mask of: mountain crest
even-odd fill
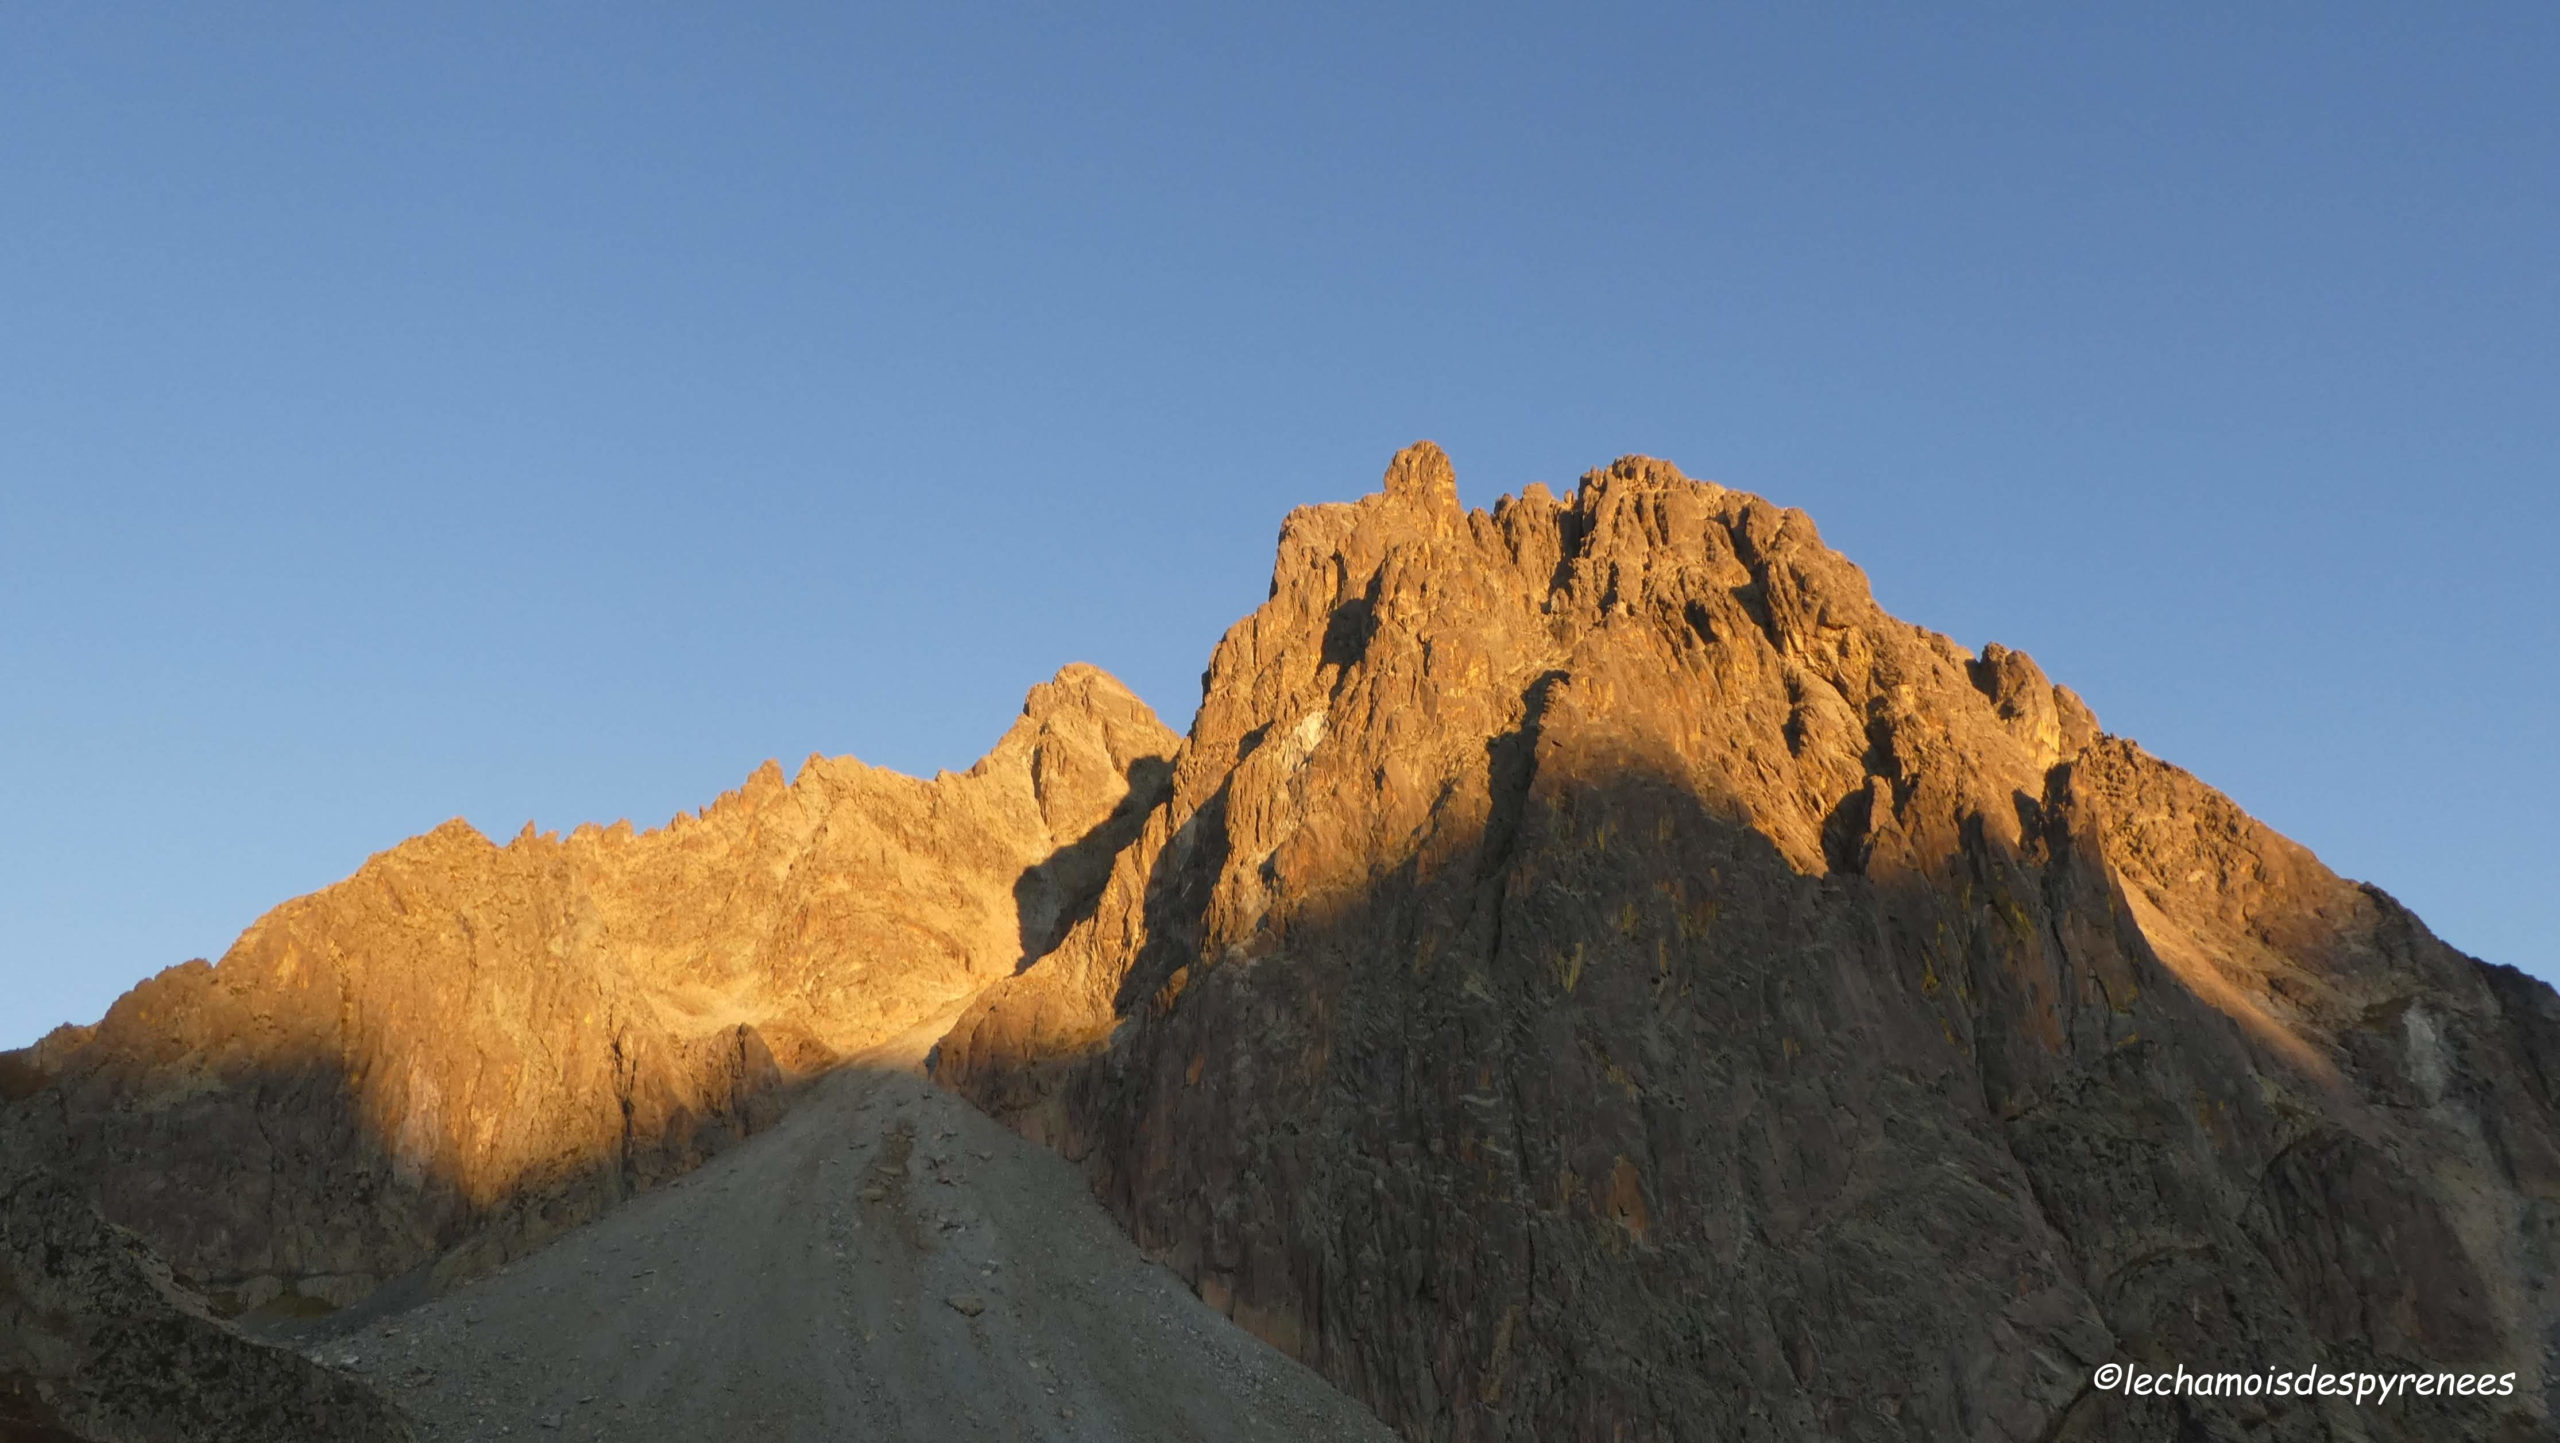
[[[1893,1398],[1901,1426],[1930,1435],[2111,1436],[2121,1409],[2053,1360],[2122,1357],[2500,1358],[2537,1401],[2554,1302],[2509,1264],[2559,1237],[2560,1162],[2560,1135],[2502,975],[2447,949],[2381,894],[2343,881],[2186,774],[2116,737],[2021,652],[1959,645],[1887,615],[1805,515],[1634,456],[1587,475],[1566,504],[1538,486],[1476,513],[1410,499],[1451,494],[1437,448],[1414,447],[1391,465],[1385,498],[1291,513],[1266,603],[1222,639],[1168,798],[1117,863],[1092,912],[1028,969],[979,995],[942,1043],[937,1076],[1020,1130],[1082,1159],[1128,1229],[1239,1322],[1344,1384],[1412,1437],[1613,1436],[1839,1433],[1842,1399]],[[2455,1178],[2491,1179],[2513,1203],[2484,1210]],[[2475,1105],[2435,1083],[2460,1055]],[[2410,1426],[2492,1429],[2482,1413]],[[2379,1016],[2421,1017],[2383,1039]]]
[[[985,1112],[1076,1159],[1123,1228],[1216,1308],[1419,1438],[1803,1437],[2168,1438],[2220,1422],[2087,1386],[2102,1360],[2514,1375],[2511,1396],[2264,1413],[2269,1437],[2542,1437],[2560,1396],[2545,1340],[2560,1335],[2560,996],[2447,948],[2380,890],[2345,881],[2202,782],[2114,735],[2023,652],[1958,643],[1888,615],[1806,515],[1640,456],[1467,511],[1445,454],[1423,441],[1392,459],[1380,494],[1288,514],[1266,600],[1216,644],[1188,738],[1092,667],[1063,668],[970,770],[919,781],[843,759],[776,768],[666,829],[489,843],[454,823],[255,923],[217,966],[176,967],[31,1052],[0,1055],[0,1154],[67,1178],[229,1313],[342,1306],[407,1273],[449,1282],[516,1254],[766,1126],[810,1075],[946,1018],[932,1073]]]
[[[1114,818],[1152,804],[1176,739],[1114,678],[1074,665],[1031,691],[1021,719],[970,772],[923,782],[850,760],[814,759],[790,782],[771,760],[707,807],[647,833],[591,825],[498,848],[460,818],[373,857],[346,882],[282,905],[252,925],[217,965],[170,969],[121,999],[96,1029],[68,1029],[0,1067],[13,1095],[51,1094],[46,1104],[0,1112],[0,1152],[77,1179],[224,1312],[344,1305],[427,1263],[459,1278],[516,1254],[771,1122],[800,1080],[947,1010],[1046,942],[1056,919],[1086,909]]]

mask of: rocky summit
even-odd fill
[[[621,827],[495,845],[456,822],[261,920],[223,957],[144,982],[101,1020],[0,1059],[0,1145],[19,1197],[79,1221],[64,1246],[165,1269],[160,1284],[45,1304],[52,1336],[91,1336],[144,1292],[197,1328],[330,1338],[533,1296],[490,1275],[526,1255],[635,1261],[603,1232],[566,1254],[544,1244],[732,1150],[805,1201],[752,1225],[771,1256],[813,1218],[808,1266],[895,1280],[1008,1211],[940,1205],[895,1248],[860,1230],[887,1182],[838,1200],[824,1176],[903,1177],[916,1123],[862,1132],[852,1094],[763,1135],[813,1084],[904,1035],[946,1092],[1076,1164],[1112,1220],[1207,1306],[1414,1439],[2515,1439],[2552,1436],[2560,1402],[2560,1001],[2545,984],[2452,951],[2379,888],[2343,880],[2198,780],[2115,735],[2022,652],[1964,646],[1886,614],[1805,515],[1640,458],[1469,512],[1436,446],[1398,454],[1381,494],[1288,517],[1267,602],[1218,644],[1189,736],[1177,738],[1108,676],[1069,667],[977,767],[927,782],[815,757],[645,836]],[[2494,1397],[2148,1399],[2092,1385],[2104,1363],[2262,1374],[2272,1369],[2513,1375]],[[1020,1391],[1094,1399],[1068,1419],[1023,1404],[1007,1427],[1062,1437],[1246,1435],[1260,1394],[1202,1383],[1176,1413],[1105,1409],[1141,1384],[1104,1372]],[[1123,1305],[1095,1243],[1014,1252],[1048,1270],[1045,1297],[921,1307],[964,1350],[1000,1302],[1034,1354]],[[404,1406],[500,1417],[454,1366],[545,1372],[597,1267],[551,1263],[532,1324],[437,1375]],[[943,1407],[916,1348],[873,1356],[874,1326],[825,1351],[870,1428],[915,1433]],[[79,1378],[132,1363],[103,1343],[0,1379],[32,1426],[81,1427]],[[63,1288],[19,1247],[0,1259],[0,1321],[32,1337],[31,1288]],[[683,1204],[687,1238],[749,1226],[721,1183]],[[760,1434],[829,1437],[829,1416],[764,1392]],[[648,1437],[646,1415],[577,1415],[543,1415],[569,1436]],[[303,1415],[340,1377],[271,1370]],[[627,1387],[682,1389],[697,1418],[710,1382],[657,1369]],[[978,1188],[1037,1170],[987,1147]],[[896,1313],[850,1280],[846,1317]],[[736,1327],[674,1310],[660,1332]]]

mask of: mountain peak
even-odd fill
[[[2544,1437],[2560,1383],[2541,1346],[2560,1326],[2547,1258],[2560,1182],[2560,997],[2451,951],[2380,890],[2349,883],[2192,776],[2113,736],[2032,658],[1995,643],[1976,653],[1889,614],[1805,515],[1638,456],[1465,513],[1446,454],[1419,441],[1387,465],[1384,495],[1296,510],[1282,525],[1270,597],[1218,642],[1187,739],[1097,667],[1063,666],[970,771],[926,780],[814,761],[788,789],[770,762],[695,824],[500,850],[455,823],[259,920],[219,966],[175,968],[120,999],[103,1023],[1,1060],[0,1155],[56,1170],[233,1310],[344,1305],[390,1277],[476,1273],[765,1128],[807,1078],[910,1028],[936,1033],[934,1079],[1078,1161],[1126,1230],[1222,1313],[1333,1379],[1411,1437],[1820,1436],[2166,1437],[2188,1423],[2086,1385],[2101,1358],[2515,1374],[2512,1400],[2358,1412],[2375,1439]]]
[[[1128,1229],[1240,1322],[1346,1383],[1410,1436],[1519,1437],[1840,1432],[1827,1400],[1892,1397],[1910,1433],[2028,1436],[2137,1436],[2054,1358],[2286,1356],[2498,1359],[2533,1379],[2560,1308],[2503,1283],[2529,1242],[2523,1197],[2560,1195],[2560,1160],[2538,1020],[2386,898],[2341,879],[2187,774],[2114,737],[2025,654],[1990,645],[1979,657],[1889,614],[1805,514],[1632,455],[1588,474],[1567,508],[1533,488],[1487,515],[1460,516],[1446,455],[1420,442],[1389,464],[1384,506],[1303,508],[1284,526],[1270,599],[1223,638],[1171,791],[1091,910],[1030,968],[979,995],[938,1050],[938,1078],[1086,1164]],[[1987,1380],[2001,1402],[1947,1382],[1886,1338],[1916,1339]],[[2495,1222],[2459,1180],[2509,1176]]]
[[[1099,711],[1124,711],[1133,706],[1144,708],[1144,704],[1126,685],[1106,670],[1085,662],[1071,662],[1059,668],[1050,679],[1034,685],[1027,693],[1020,715],[1035,721],[1045,720],[1062,710]]]
[[[1422,439],[1395,454],[1384,474],[1385,495],[1393,501],[1441,512],[1455,513],[1459,508],[1454,471],[1448,456],[1436,443]]]

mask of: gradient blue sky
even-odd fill
[[[1025,688],[1072,658],[1111,668],[1182,726],[1214,637],[1261,599],[1284,510],[1369,490],[1394,447],[1426,435],[1450,448],[1471,504],[1639,450],[1810,511],[1905,618],[2029,650],[2119,730],[2200,774],[2349,874],[2381,882],[2463,949],[2560,976],[2559,732],[2560,11],[2545,5],[1474,7],[642,7],[571,4],[431,7],[0,5],[0,1046],[92,1017],[141,974],[223,948],[259,912],[456,813],[497,835],[697,807],[766,758],[847,752],[914,772],[967,765],[1009,722]]]

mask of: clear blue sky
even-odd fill
[[[0,5],[0,1046],[92,1017],[141,974],[223,948],[259,912],[456,813],[495,835],[625,817],[650,826],[735,784],[762,758],[847,753],[915,772],[967,765],[1007,724],[1025,688],[1071,658],[1112,669],[1182,726],[1214,637],[1261,598],[1284,510],[1369,489],[1395,446],[1426,435],[1450,447],[1470,503],[1641,451],[1812,512],[1894,611],[1964,640],[2024,646],[2120,731],[2197,772],[2349,874],[2379,881],[2465,950],[2560,975],[2560,565],[2560,11],[2547,6],[1465,7],[1070,7],[106,6]]]

